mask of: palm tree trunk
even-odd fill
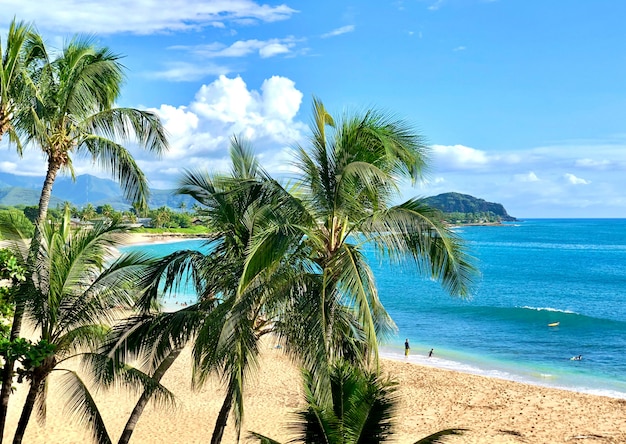
[[[43,381],[44,380],[38,377],[34,377],[31,383],[29,391],[26,399],[24,405],[13,440],[13,444],[21,444],[29,421],[33,410],[38,392]]]
[[[48,168],[40,196],[38,207],[39,211],[35,227],[35,233],[33,238],[35,246],[31,245],[30,253],[31,255],[36,252],[35,245],[37,248],[41,240],[41,234],[37,225],[44,223],[46,219],[53,185],[61,165],[49,159],[48,164]]]
[[[33,238],[31,241],[27,263],[28,267],[33,264],[41,241],[41,232],[39,226],[46,218],[52,189],[59,167],[49,161],[47,174],[42,189],[39,202],[39,211]],[[2,374],[2,387],[0,393],[0,444],[2,443],[6,422],[6,418],[10,395],[11,397],[15,360],[13,357],[5,357],[5,363]],[[10,340],[13,341],[18,338],[21,331],[22,322],[24,311],[24,306],[23,302],[17,301],[10,333]],[[27,279],[33,280],[33,276],[27,276]]]
[[[211,444],[221,444],[222,439],[232,405],[234,394],[234,392],[231,387],[231,384],[229,384],[227,394],[217,418],[213,434],[211,440]]]
[[[133,433],[137,423],[151,397],[153,392],[145,389],[134,408],[126,424],[122,434],[117,444],[127,444],[129,441]],[[169,354],[161,363],[152,376],[153,379],[158,383],[180,354],[183,349],[176,349]]]

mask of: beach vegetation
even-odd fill
[[[28,94],[12,112],[10,139],[21,153],[23,147],[33,147],[40,150],[46,159],[47,169],[40,196],[34,234],[30,245],[29,268],[34,271],[35,259],[42,236],[40,229],[46,226],[47,216],[53,184],[59,172],[68,173],[74,178],[73,157],[82,156],[90,158],[104,170],[112,174],[120,184],[125,198],[146,208],[149,191],[146,178],[125,145],[131,143],[159,156],[169,146],[165,131],[157,115],[151,111],[115,107],[115,102],[119,97],[124,78],[121,56],[97,45],[93,39],[76,36],[70,40],[56,59],[49,58],[43,44],[24,45],[16,57],[23,61],[22,84],[28,86]],[[0,399],[0,436],[3,432],[13,374],[14,360],[5,358]],[[20,334],[24,299],[17,301],[10,338],[15,340]],[[37,276],[28,274],[27,279],[34,288]],[[42,43],[32,33],[34,43]]]
[[[16,144],[19,153],[23,149],[15,127],[15,118],[18,112],[25,106],[28,95],[33,92],[32,81],[27,72],[32,66],[45,58],[45,52],[41,38],[36,32],[32,25],[22,21],[18,21],[14,18],[11,22],[4,43],[0,37],[0,141],[4,135],[8,134],[10,142]]]
[[[49,387],[49,376],[54,373],[59,375],[55,380],[61,384],[67,400],[66,406],[83,422],[90,426],[97,442],[110,442],[101,416],[89,391],[87,382],[70,362],[82,358],[90,363],[96,362],[110,366],[110,360],[96,353],[114,321],[123,315],[135,302],[145,271],[151,263],[148,257],[139,253],[129,253],[110,261],[110,248],[123,241],[123,228],[115,224],[102,222],[89,229],[72,229],[68,210],[65,216],[59,223],[46,224],[40,228],[42,235],[33,263],[29,261],[29,238],[23,237],[18,228],[7,224],[2,224],[2,232],[8,240],[9,249],[24,270],[23,276],[37,276],[33,280],[23,279],[17,286],[12,296],[23,305],[26,324],[33,329],[32,339],[18,338],[3,342],[2,353],[20,362],[17,383],[28,383],[29,389],[16,430],[13,443],[21,442],[36,405],[39,416],[43,419],[46,409],[46,397]],[[106,371],[101,369],[100,380]],[[138,377],[136,372],[130,379]]]
[[[299,148],[295,163],[303,174],[293,186],[283,186],[262,170],[247,141],[234,137],[231,146],[231,173],[218,175],[189,170],[183,177],[178,192],[195,198],[209,230],[207,254],[197,251],[178,251],[166,257],[155,271],[155,281],[166,281],[140,301],[143,313],[118,331],[117,353],[143,352],[162,360],[181,345],[181,339],[193,340],[194,384],[202,384],[210,374],[217,372],[226,383],[226,397],[217,418],[211,443],[220,443],[232,408],[238,437],[243,416],[244,387],[248,375],[256,369],[260,338],[272,332],[309,374],[317,396],[329,401],[332,395],[330,374],[337,361],[346,361],[360,369],[378,368],[378,343],[394,332],[395,326],[379,300],[374,279],[363,250],[373,245],[381,257],[399,264],[413,264],[418,272],[439,280],[452,295],[469,295],[474,269],[461,241],[436,217],[437,212],[416,199],[397,205],[390,204],[398,192],[398,177],[416,181],[422,177],[427,152],[419,136],[404,123],[372,110],[336,123],[319,100],[315,99],[311,144],[306,148]],[[173,289],[181,279],[192,279],[199,301],[174,313],[149,313],[162,290]]]
[[[294,431],[295,437],[288,442],[292,443],[315,444],[319,443],[336,444],[377,444],[393,439],[393,428],[398,399],[396,394],[397,384],[392,378],[382,376],[379,372],[364,370],[348,363],[339,361],[333,364],[330,373],[330,397],[320,395],[314,377],[307,371],[303,371],[304,394],[306,403],[305,408],[295,413],[295,420],[289,424],[289,428]],[[462,434],[463,429],[447,429],[421,439],[414,444],[442,443],[445,436]],[[279,442],[258,433],[252,432],[248,436],[262,444],[279,444]]]
[[[234,410],[236,426],[239,431],[243,417],[243,397],[244,385],[250,372],[258,366],[259,340],[272,331],[273,310],[269,302],[275,295],[278,287],[274,285],[260,285],[243,294],[237,294],[238,282],[244,267],[246,255],[257,220],[268,208],[269,203],[275,205],[282,190],[269,181],[244,142],[234,137],[231,146],[232,171],[230,175],[220,174],[212,175],[190,171],[181,179],[180,192],[194,196],[204,207],[204,217],[209,229],[206,246],[208,254],[193,250],[176,252],[164,258],[155,268],[154,275],[155,281],[164,281],[164,286],[157,285],[139,301],[140,314],[116,328],[117,337],[111,340],[113,353],[118,353],[123,361],[142,353],[152,356],[151,368],[158,368],[187,343],[193,340],[194,385],[198,386],[204,383],[209,375],[218,372],[226,383],[226,395],[216,421],[211,443],[221,442],[230,412]],[[198,298],[197,302],[173,313],[153,312],[154,302],[160,297],[157,290],[170,291],[183,279],[189,279],[194,283]]]
[[[380,258],[401,266],[413,267],[416,272],[439,281],[450,294],[463,297],[469,296],[475,270],[462,242],[438,217],[439,213],[418,199],[412,199],[394,206],[393,201],[399,197],[399,183],[401,179],[416,182],[422,179],[428,160],[428,151],[420,135],[402,120],[374,109],[363,113],[347,114],[337,121],[329,114],[320,100],[314,98],[310,140],[307,146],[297,148],[294,164],[301,173],[292,195],[296,209],[290,218],[278,221],[272,228],[260,231],[254,238],[239,287],[241,292],[253,284],[259,274],[282,263],[297,264],[303,272],[297,281],[307,283],[307,290],[314,289],[315,298],[302,307],[315,327],[303,329],[300,344],[307,352],[301,354],[304,367],[319,378],[318,384],[328,386],[328,371],[337,359],[359,362],[365,366],[378,365],[378,344],[395,333],[395,325],[380,302],[372,271],[365,256],[364,248],[373,248]]]

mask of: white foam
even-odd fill
[[[616,390],[596,388],[580,385],[567,385],[560,380],[558,376],[548,373],[537,373],[533,375],[527,375],[517,374],[504,370],[493,368],[484,368],[467,363],[446,359],[439,357],[428,357],[425,355],[411,355],[407,357],[389,350],[379,353],[382,358],[398,361],[404,361],[415,364],[465,373],[522,383],[532,385],[559,389],[576,392],[621,399],[626,399],[626,392]]]

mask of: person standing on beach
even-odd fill
[[[429,358],[432,357],[432,356],[434,349],[431,348],[431,349],[428,355]]]
[[[410,348],[408,337],[405,341],[405,357],[408,357]]]

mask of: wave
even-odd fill
[[[514,307],[516,308],[520,308],[530,310],[543,311],[556,312],[568,314],[574,314],[579,315],[579,313],[569,310],[564,310],[555,308],[547,307],[537,307],[524,306],[520,307]]]
[[[484,325],[485,322],[494,325],[501,323],[515,325],[536,325],[546,326],[551,323],[560,322],[561,327],[567,326],[591,329],[594,328],[598,331],[618,330],[626,333],[626,321],[586,315],[571,310],[552,307],[517,306],[513,307],[480,305],[482,306],[433,307],[431,310],[443,313],[453,311],[462,317],[465,322],[470,322],[476,325]]]

